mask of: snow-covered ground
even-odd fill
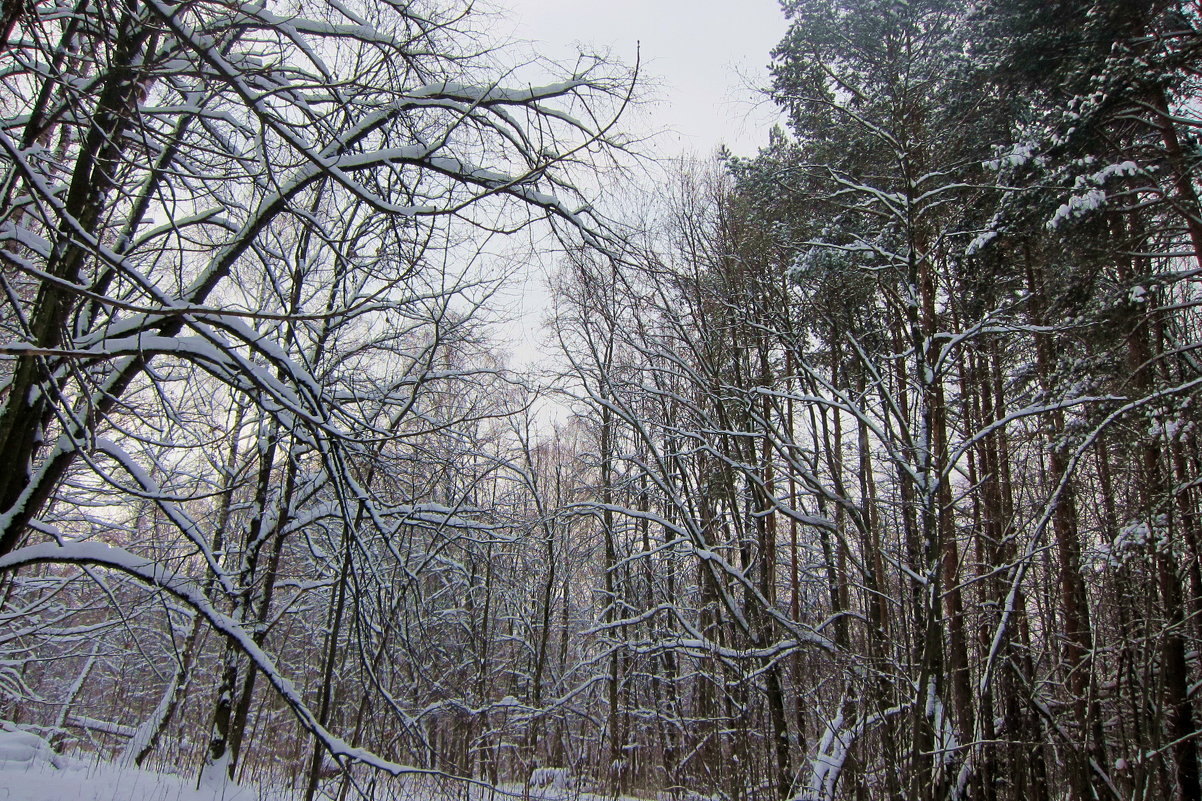
[[[24,731],[0,731],[0,801],[285,801],[287,796],[229,784],[197,790],[195,780],[104,763],[90,762],[56,754],[44,740]]]
[[[296,801],[298,794],[286,789],[271,789],[225,783],[197,788],[197,779],[150,771],[92,759],[83,759],[56,753],[47,741],[34,734],[14,728],[12,724],[0,720],[0,801]],[[406,798],[430,801],[454,798],[466,801],[611,801],[611,797],[583,792],[574,777],[564,768],[541,768],[533,771],[528,785],[508,784],[495,788],[456,782],[452,785],[434,776],[411,776],[396,780],[382,792],[385,797]],[[625,796],[618,801],[647,801]]]

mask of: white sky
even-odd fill
[[[755,89],[767,86],[770,52],[783,36],[787,27],[778,0],[491,0],[498,13],[492,36],[528,42],[535,52],[559,63],[573,65],[579,52],[600,53],[631,67],[639,57],[643,103],[618,124],[621,131],[637,136],[657,135],[639,148],[646,156],[710,158],[722,143],[737,155],[749,156],[768,141],[768,131],[778,119],[774,106]],[[507,291],[517,318],[506,328],[512,366],[537,365],[546,361],[546,331],[543,327],[549,301],[545,281],[550,264],[531,264],[525,279]]]
[[[724,142],[737,155],[751,155],[767,141],[767,132],[776,118],[771,106],[749,87],[766,85],[769,54],[785,33],[785,21],[777,0],[493,0],[499,7],[510,9],[506,23],[512,25],[514,38],[529,40],[542,55],[571,63],[580,48],[608,53],[625,64],[633,65],[638,53],[652,100],[629,124],[668,132],[654,142],[659,155],[690,154],[706,156]]]

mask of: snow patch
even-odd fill
[[[989,230],[980,234],[972,240],[966,249],[965,253],[969,256],[975,255],[981,251],[988,243],[995,239],[998,235],[998,231]]]
[[[1066,222],[1080,218],[1104,205],[1107,199],[1106,192],[1098,187],[1089,190],[1082,194],[1070,197],[1067,203],[1061,205],[1052,217],[1046,224],[1047,229],[1053,230]]]
[[[98,763],[56,755],[58,768],[48,760],[20,761],[0,761],[0,788],[8,792],[7,797],[0,793],[0,797],[23,801],[175,801],[284,801],[292,796],[282,791],[266,791],[250,786],[239,786],[226,781],[211,787],[196,788],[195,780],[128,767],[123,768],[107,762]],[[12,737],[13,732],[1,732],[0,748],[9,753],[21,744],[32,745],[31,737],[49,749],[49,745],[32,734],[20,739]]]
[[[54,769],[61,769],[64,764],[63,760],[46,740],[33,733],[18,729],[0,731],[0,770],[11,771],[49,766]]]
[[[1019,143],[1012,146],[1009,151],[1003,153],[1001,147],[994,148],[997,158],[984,162],[985,168],[996,172],[1008,168],[1020,167],[1028,163],[1035,157],[1035,147],[1029,143]]]
[[[570,769],[561,767],[541,767],[534,769],[531,773],[529,782],[531,787],[560,790],[566,791],[572,789],[574,784]]]

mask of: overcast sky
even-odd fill
[[[614,59],[630,66],[640,57],[645,103],[622,119],[622,130],[640,136],[662,131],[641,150],[662,157],[683,156],[710,157],[722,143],[736,154],[749,156],[768,141],[768,131],[777,118],[773,106],[754,89],[766,85],[770,51],[784,35],[786,24],[777,0],[492,0],[493,7],[501,9],[493,35],[527,41],[535,52],[564,64],[572,64],[580,51],[607,53]],[[544,364],[547,359],[547,333],[542,325],[550,302],[545,280],[554,255],[538,254],[525,273],[505,291],[517,318],[503,329],[513,366]]]
[[[588,49],[610,52],[615,59],[631,65],[641,51],[642,73],[650,79],[650,96],[658,100],[630,123],[671,130],[655,142],[659,155],[682,154],[708,155],[722,142],[738,155],[750,155],[767,141],[767,130],[776,118],[771,108],[748,87],[765,85],[770,51],[784,35],[785,22],[777,0],[493,0],[497,5],[511,10],[508,21],[516,38],[532,41],[539,52],[551,58],[573,60],[579,43]]]

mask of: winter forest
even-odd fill
[[[77,765],[168,774],[223,799],[252,786],[277,799],[769,801],[1202,799],[1202,3],[1182,0],[781,0],[784,29],[762,91],[784,120],[757,154],[666,160],[625,125],[645,96],[640,63],[586,53],[566,64],[514,52],[492,38],[493,15],[465,0],[2,0],[0,13],[0,795],[20,764],[46,780]],[[515,369],[499,336],[519,268],[536,256],[551,264],[538,365]]]

